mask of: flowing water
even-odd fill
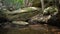
[[[60,34],[60,29],[55,26],[51,26],[46,24],[34,24],[36,25],[31,25],[24,27],[12,27],[8,26],[5,28],[0,28],[0,34]]]

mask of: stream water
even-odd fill
[[[31,25],[24,27],[20,28],[22,27],[12,27],[8,26],[5,28],[0,28],[0,34],[60,34],[60,29],[55,26],[51,26],[46,24],[34,24],[36,25]]]

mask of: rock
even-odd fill
[[[20,21],[12,21],[12,24],[21,25],[28,25],[29,23],[28,22]]]
[[[56,16],[58,13],[58,9],[55,7],[50,7],[46,8],[43,12],[43,14],[37,14],[37,15],[32,17],[28,22],[33,24],[40,23],[49,23],[47,22],[52,20],[53,22],[55,20],[56,22],[55,18],[58,18]]]
[[[28,27],[29,25],[29,23],[28,22],[20,21],[12,21],[11,26],[13,28],[19,28]]]
[[[49,16],[43,16],[43,14],[39,14],[31,18],[28,22],[31,23],[35,23],[33,24],[40,23],[47,23],[47,21],[51,18],[50,14]]]
[[[0,22],[3,22],[4,26],[6,22],[9,22],[10,23],[15,20],[15,21],[18,20],[25,21],[32,17],[33,16],[41,12],[39,11],[40,9],[36,7],[29,7],[21,9],[15,10],[16,11],[11,11],[7,10],[5,6],[1,7],[0,11],[1,9],[0,14],[1,12],[0,18]],[[4,19],[1,18],[2,16],[3,18]]]
[[[29,7],[25,8],[13,11],[9,12],[11,11],[5,12],[6,14],[6,18],[8,18],[10,20],[23,20],[24,21],[32,17],[33,16],[38,15],[36,14],[40,13],[40,9],[35,7]]]
[[[52,15],[56,15],[58,12],[58,8],[53,6],[49,6],[51,7],[46,7],[48,8],[44,9],[43,13],[45,14]]]
[[[36,7],[28,7],[20,9],[10,12],[11,11],[5,13],[12,14],[22,13],[26,12],[37,11],[41,10],[40,9]]]

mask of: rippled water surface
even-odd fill
[[[44,24],[45,25],[41,24],[37,24],[35,25],[31,25],[24,27],[20,28],[22,27],[18,28],[20,27],[9,27],[9,26],[4,29],[2,28],[0,28],[0,34],[60,34],[60,29],[54,26],[52,26]]]

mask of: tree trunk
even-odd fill
[[[41,0],[42,10],[43,12],[44,8],[44,0]]]

